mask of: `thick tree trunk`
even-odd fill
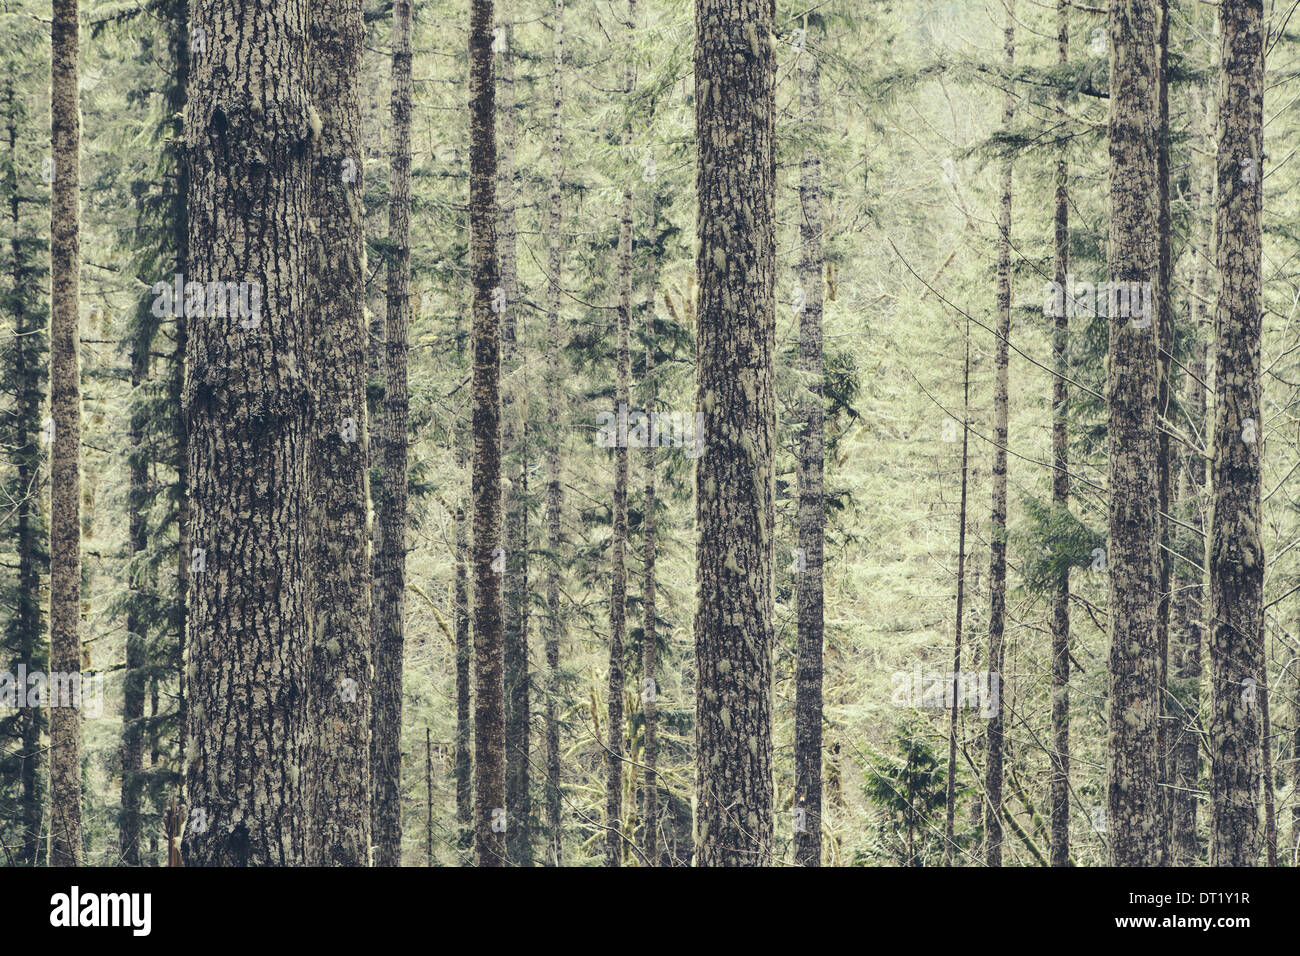
[[[1003,160],[1001,171],[1001,195],[998,220],[997,309],[998,314],[994,390],[994,449],[990,546],[990,595],[988,671],[1000,681],[1003,666],[1006,592],[1007,452],[1009,405],[1008,381],[1009,343],[1011,329],[1010,244],[1012,189],[1012,162],[1009,158]],[[1004,747],[1002,710],[1000,706],[987,722],[985,781],[985,862],[990,866],[1002,865],[1002,806]],[[1014,67],[1015,3],[1011,0],[1007,5],[1007,22],[1004,31],[1005,70],[1009,74]],[[1014,95],[1008,90],[1003,101],[1003,129],[1009,131],[1014,112]]]
[[[1051,866],[1069,866],[1069,777],[1070,765],[1069,720],[1070,633],[1069,610],[1070,583],[1068,566],[1054,584],[1051,598],[1052,696],[1051,718],[1053,749],[1050,780],[1051,822],[1050,856]],[[1054,318],[1053,352],[1056,374],[1053,384],[1052,454],[1053,458],[1052,501],[1054,509],[1064,514],[1069,508],[1069,474],[1067,400],[1067,387],[1069,321],[1066,292],[1062,297],[1062,308]],[[1059,289],[1066,290],[1069,283],[1069,228],[1068,164],[1063,155],[1056,164],[1054,235],[1054,279]],[[1058,63],[1068,64],[1068,0],[1058,0]]]
[[[456,556],[454,592],[455,610],[456,693],[456,741],[455,760],[456,814],[459,831],[459,843],[462,849],[472,849],[473,821],[473,764],[472,741],[471,676],[473,652],[470,621],[469,571],[470,559],[468,518],[463,493],[458,491],[454,520]],[[457,427],[457,468],[463,482],[468,463],[465,450],[469,432],[468,428]],[[457,339],[461,340],[458,323]]]
[[[310,695],[311,768],[309,858],[313,865],[368,866],[371,858],[371,752],[372,686],[371,579],[369,511],[369,451],[366,400],[366,347],[369,339],[364,314],[361,126],[359,84],[364,31],[361,0],[315,0],[312,6],[311,96],[321,118],[321,132],[313,144],[311,214],[314,266],[309,307],[312,380],[316,400],[311,442],[311,606],[315,616]]]
[[[564,0],[554,0],[551,96],[550,162],[551,171],[547,225],[548,247],[547,361],[546,380],[547,410],[547,476],[546,515],[548,550],[545,592],[547,611],[545,622],[545,652],[547,664],[547,683],[545,707],[546,769],[545,807],[549,849],[547,862],[556,867],[562,865],[562,799],[558,708],[560,652],[562,625],[560,610],[560,549],[563,544],[561,523],[562,491],[560,472],[559,417],[562,348],[560,319],[562,256],[562,152],[563,138],[561,121],[564,13]]]
[[[1109,705],[1108,784],[1109,861],[1111,865],[1150,866],[1159,863],[1157,774],[1159,713],[1157,613],[1160,583],[1156,415],[1157,383],[1157,331],[1148,313],[1145,323],[1135,309],[1116,309],[1117,295],[1109,302],[1109,361],[1107,382],[1109,485]],[[1109,280],[1149,291],[1158,276],[1158,249],[1151,225],[1157,215],[1156,10],[1153,0],[1109,7],[1109,39],[1111,48],[1109,141],[1110,195]]]
[[[1261,452],[1262,440],[1260,364],[1261,326],[1261,217],[1264,146],[1262,117],[1264,25],[1261,0],[1233,0],[1219,5],[1221,64],[1217,124],[1216,263],[1220,285],[1215,317],[1214,418],[1211,479],[1213,500],[1209,549],[1211,702],[1209,736],[1212,816],[1210,862],[1216,866],[1255,866],[1260,851],[1261,709],[1265,705],[1262,595],[1264,556],[1261,538]]]
[[[475,685],[475,853],[478,866],[500,866],[506,864],[506,797],[503,617],[501,573],[504,569],[501,527],[500,279],[496,240],[496,190],[497,172],[493,52],[493,5],[491,0],[471,0],[469,53],[470,65],[469,99],[471,143],[470,205],[472,278],[474,287],[472,348],[474,356],[472,425],[474,448],[472,485],[474,513],[473,527]]]
[[[53,166],[50,239],[51,273],[50,366],[51,409],[54,431],[51,459],[50,618],[50,673],[70,687],[80,688],[82,655],[79,627],[81,582],[80,517],[79,218],[79,162],[80,116],[78,97],[79,12],[77,0],[54,0],[52,25],[51,100]],[[50,715],[50,809],[48,863],[52,866],[80,866],[82,862],[81,759],[81,700],[51,699]]]
[[[307,570],[309,558],[307,472],[310,402],[308,325],[310,140],[317,118],[309,99],[308,4],[303,0],[214,0],[192,8],[191,26],[204,47],[192,59],[187,118],[190,238],[189,282],[250,282],[249,315],[226,315],[227,309],[190,309],[184,403],[189,445],[191,575],[187,627],[187,818],[182,849],[189,866],[294,865],[304,863],[306,848],[307,691],[312,632]],[[236,48],[246,52],[237,58],[221,54]]]
[[[372,834],[375,866],[400,866],[402,828],[400,795],[405,579],[408,488],[407,469],[409,403],[407,357],[410,310],[410,202],[412,75],[411,29],[412,0],[395,0],[393,6],[391,119],[392,125],[389,197],[389,242],[391,247],[387,281],[380,454],[381,476],[376,512],[380,535],[374,558],[374,708],[372,720]]]
[[[696,863],[703,866],[771,864],[773,851],[772,700],[775,405],[773,371],[774,338],[775,200],[773,5],[767,0],[698,0],[695,21],[695,77],[698,311],[697,408],[704,416],[704,450],[696,465],[697,599],[695,622],[697,673],[696,767],[697,775]]]
[[[795,742],[795,809],[794,842],[795,862],[804,866],[821,866],[823,675],[823,576],[825,525],[823,481],[824,452],[823,292],[823,221],[821,205],[821,161],[815,147],[805,149],[801,162],[800,198],[801,296],[799,366],[807,381],[800,412],[803,428],[800,443],[798,469],[797,638]],[[820,64],[814,51],[799,53],[801,76],[801,111],[805,124],[820,124]]]
[[[626,569],[627,528],[628,448],[621,440],[615,447],[615,475],[613,492],[611,558],[610,646],[608,681],[605,832],[605,866],[620,866],[623,855],[622,834],[624,703],[627,574]],[[625,169],[617,257],[619,300],[617,322],[615,412],[618,421],[629,413],[630,350],[629,345],[632,288],[632,189],[628,177],[632,174]],[[632,141],[630,101],[634,86],[634,65],[630,54],[625,64],[624,92],[629,102],[628,118],[623,129],[622,143],[624,154],[630,149]],[[629,43],[634,39],[636,0],[628,0],[626,25]]]
[[[506,573],[503,581],[506,726],[507,846],[512,865],[532,866],[532,829],[530,788],[530,683],[528,654],[527,474],[524,371],[520,341],[515,210],[518,192],[514,163],[516,131],[513,44],[513,23],[502,13],[500,70],[498,75],[500,140],[498,152],[498,245],[503,301],[500,314],[502,377],[502,458],[510,479],[503,488]]]

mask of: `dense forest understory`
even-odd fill
[[[599,0],[0,0],[0,866],[1300,866],[1300,0]]]

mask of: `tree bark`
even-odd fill
[[[1001,171],[1001,194],[998,222],[997,307],[998,317],[994,389],[994,449],[990,546],[990,594],[988,671],[1000,681],[1004,655],[1006,584],[1007,458],[1009,404],[1008,377],[1011,312],[1010,270],[1011,248],[1012,163],[1009,157],[1003,160]],[[987,722],[985,781],[985,861],[988,866],[1000,866],[1002,862],[1002,807],[1004,747],[1002,710],[1000,706]],[[1004,31],[1005,70],[1009,76],[1014,67],[1015,3],[1009,0]],[[1003,102],[1003,130],[1009,132],[1015,105],[1014,95],[1008,89]]]
[[[50,673],[69,687],[81,685],[82,649],[79,629],[81,582],[80,539],[80,478],[79,251],[80,114],[78,96],[79,13],[77,0],[54,0],[52,25],[51,100],[53,166],[50,239],[51,273],[50,349],[51,413],[54,431],[51,459],[50,618]],[[78,866],[82,865],[81,701],[51,699],[50,715],[50,813],[48,861],[50,866]]]
[[[1108,788],[1109,862],[1117,866],[1153,866],[1159,862],[1157,770],[1158,758],[1159,687],[1157,623],[1160,581],[1156,415],[1157,385],[1157,329],[1137,315],[1113,315],[1109,315],[1109,361],[1107,381],[1109,485],[1109,687]],[[1109,159],[1110,167],[1110,233],[1108,249],[1110,282],[1126,282],[1148,291],[1157,279],[1158,249],[1151,225],[1157,214],[1156,9],[1153,0],[1109,7],[1110,75]]]
[[[1051,817],[1050,862],[1055,867],[1068,866],[1070,861],[1069,836],[1069,781],[1070,763],[1069,718],[1070,637],[1069,604],[1070,591],[1069,570],[1066,566],[1054,584],[1051,601],[1052,671],[1052,703],[1051,716],[1053,747],[1050,783]],[[1069,292],[1069,221],[1068,164],[1063,153],[1056,164],[1054,235],[1054,279],[1059,289],[1066,290],[1061,298],[1063,308],[1054,316],[1053,351],[1056,374],[1053,383],[1052,453],[1053,457],[1052,508],[1063,514],[1069,509],[1068,388],[1067,384],[1069,324],[1068,308],[1064,308]],[[1069,0],[1058,0],[1058,63],[1068,64],[1069,38]]]
[[[375,866],[401,866],[402,823],[400,794],[405,580],[408,489],[407,466],[409,405],[407,375],[410,310],[410,197],[412,81],[411,0],[393,0],[391,99],[392,140],[390,146],[389,223],[390,260],[387,275],[385,337],[383,371],[384,387],[381,423],[381,480],[376,510],[380,536],[374,558],[374,708],[372,720],[372,835]]]
[[[312,6],[311,96],[322,121],[312,156],[311,234],[315,244],[309,318],[315,415],[311,439],[311,606],[315,616],[310,685],[311,811],[309,859],[313,865],[368,866],[371,859],[371,751],[372,689],[371,577],[369,511],[369,450],[366,401],[366,351],[368,336],[364,314],[361,127],[359,84],[364,31],[361,0],[315,0]]]
[[[195,283],[246,281],[261,292],[260,312],[243,317],[189,311],[184,402],[189,455],[191,572],[186,637],[187,817],[182,853],[188,866],[301,865],[306,856],[307,693],[311,646],[307,472],[310,392],[307,310],[309,290],[310,157],[314,111],[309,98],[309,8],[305,0],[217,0],[191,9],[191,26],[204,45],[192,58],[186,128],[189,165],[190,280]]]
[[[824,264],[820,157],[816,147],[807,147],[801,159],[800,202],[800,282],[803,292],[800,317],[799,366],[806,379],[806,392],[801,403],[802,432],[799,451],[798,474],[797,637],[795,743],[795,801],[794,852],[797,865],[821,866],[824,580],[825,509],[823,482],[824,453],[823,274]],[[820,91],[820,64],[814,51],[799,53],[801,76],[801,111],[804,122],[814,126],[821,122]]]
[[[545,708],[546,768],[545,803],[550,865],[562,866],[562,807],[560,741],[558,711],[560,687],[560,655],[563,630],[560,608],[560,550],[563,545],[561,518],[563,499],[560,471],[559,419],[562,340],[560,314],[562,283],[562,206],[563,136],[561,119],[564,18],[564,0],[554,0],[550,135],[551,172],[547,224],[548,247],[547,364],[546,384],[547,406],[547,475],[546,516],[549,557],[547,563],[545,593],[547,612],[545,620],[545,652],[547,664],[547,682]]]
[[[955,834],[958,722],[959,710],[957,698],[958,682],[961,669],[965,588],[967,503],[968,493],[970,350],[970,323],[967,319],[965,330],[965,349],[963,369],[963,403],[960,499],[959,506],[957,587],[953,655],[953,702],[949,716],[949,747],[946,785],[944,866],[952,866]]]
[[[470,206],[472,279],[474,288],[472,349],[474,354],[472,427],[474,446],[472,487],[474,512],[473,525],[475,685],[475,807],[476,861],[479,866],[500,866],[506,863],[505,705],[502,588],[501,508],[500,279],[496,235],[496,189],[497,173],[492,0],[471,0],[469,53],[470,65],[469,101],[471,142]]]
[[[1221,46],[1217,133],[1216,264],[1220,285],[1215,314],[1214,420],[1211,477],[1213,501],[1209,548],[1210,604],[1209,650],[1212,688],[1209,731],[1212,815],[1210,861],[1213,866],[1255,866],[1260,848],[1261,710],[1264,703],[1262,586],[1265,559],[1260,535],[1262,434],[1260,368],[1261,322],[1261,217],[1264,143],[1262,116],[1265,26],[1261,0],[1232,0],[1219,6]]]
[[[503,584],[506,721],[507,845],[512,865],[532,866],[532,831],[530,787],[530,683],[528,653],[527,467],[524,374],[516,303],[519,296],[516,239],[516,206],[518,191],[514,162],[516,131],[513,44],[513,23],[503,11],[500,29],[502,38],[498,79],[500,139],[498,151],[498,245],[503,303],[500,314],[502,375],[502,458],[510,477],[503,487],[503,502],[506,564]]]
[[[774,327],[774,199],[775,195],[773,5],[767,0],[698,0],[695,19],[695,89],[698,274],[697,409],[704,414],[705,447],[696,467],[697,599],[695,622],[697,685],[696,753],[697,777],[696,863],[701,866],[770,865],[773,853],[772,698],[775,405],[773,373]]]
[[[622,830],[624,703],[627,575],[626,571],[628,459],[627,443],[619,440],[616,444],[612,516],[610,630],[610,650],[608,675],[605,834],[605,866],[620,866],[623,857]],[[629,345],[632,286],[632,187],[625,169],[618,246],[618,265],[619,301],[617,318],[615,416],[619,421],[629,413],[630,350]],[[631,149],[632,134],[630,102],[634,87],[634,65],[630,52],[625,64],[623,92],[630,103],[621,139],[624,155]],[[628,0],[626,26],[630,44],[634,37],[636,0]]]

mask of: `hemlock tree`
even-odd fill
[[[50,403],[53,434],[50,471],[50,670],[55,679],[50,684],[50,811],[48,861],[50,866],[81,866],[83,857],[81,735],[82,648],[80,634],[81,561],[80,470],[81,446],[81,396],[79,350],[80,188],[80,111],[78,93],[79,11],[77,0],[53,0],[51,88],[52,147],[50,373]]]
[[[499,315],[501,296],[495,216],[497,170],[493,52],[493,5],[491,0],[472,0],[470,11],[469,54],[469,103],[471,138],[470,212],[473,295],[473,540],[475,715],[475,859],[478,866],[501,866],[506,864],[506,832],[505,727],[502,584],[505,556],[501,546],[501,423]]]
[[[191,573],[186,638],[187,747],[186,793],[188,810],[182,848],[186,866],[300,865],[306,859],[307,751],[306,698],[312,638],[308,568],[308,410],[310,403],[308,324],[311,152],[321,121],[309,95],[309,4],[304,0],[216,0],[191,8],[192,54],[186,132],[189,161],[190,260],[184,301],[172,303],[189,317],[184,401],[189,447]],[[219,284],[248,283],[247,307],[238,309],[210,294]]]
[[[775,195],[773,6],[764,0],[698,0],[695,17],[695,91],[698,311],[696,408],[704,414],[704,449],[696,468],[697,597],[695,635],[697,672],[696,729],[696,864],[704,866],[769,866],[773,855],[772,695],[775,407],[773,365],[775,330]]]
[[[1216,161],[1216,265],[1220,286],[1214,317],[1214,418],[1211,472],[1213,503],[1208,553],[1210,592],[1208,645],[1211,671],[1211,712],[1209,728],[1211,811],[1210,864],[1216,866],[1249,866],[1257,863],[1261,844],[1259,798],[1262,769],[1262,708],[1267,706],[1262,595],[1265,560],[1261,535],[1261,257],[1261,217],[1264,148],[1263,135],[1264,25],[1261,0],[1230,0],[1219,5],[1221,48]]]
[[[1156,457],[1157,332],[1149,312],[1120,306],[1120,296],[1108,294],[1109,360],[1106,389],[1109,502],[1109,734],[1107,748],[1108,784],[1109,863],[1118,866],[1149,866],[1158,863],[1157,725],[1160,713],[1157,660],[1157,605],[1160,599]],[[1157,277],[1157,246],[1151,227],[1157,215],[1156,112],[1156,12],[1154,0],[1143,0],[1109,7],[1110,77],[1109,153],[1110,175],[1109,282],[1124,283],[1130,303],[1140,290],[1150,290]]]
[[[408,486],[407,471],[409,404],[407,377],[407,353],[410,318],[410,215],[412,74],[411,30],[412,0],[394,0],[393,27],[389,209],[389,261],[387,273],[385,338],[383,348],[383,398],[379,439],[380,486],[376,504],[378,535],[374,557],[374,636],[375,696],[373,713],[371,814],[376,866],[401,865],[401,801],[400,788],[403,660],[405,644],[404,615]]]
[[[309,303],[311,366],[316,403],[311,436],[311,607],[316,616],[311,665],[310,729],[311,815],[309,858],[314,865],[367,866],[370,862],[372,668],[368,436],[365,393],[367,333],[363,305],[364,241],[361,218],[362,168],[358,87],[363,37],[362,0],[325,0],[312,5],[311,96],[321,118],[321,130],[313,145],[311,211],[314,268]]]

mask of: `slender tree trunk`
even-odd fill
[[[695,80],[698,310],[697,409],[704,414],[704,450],[696,465],[697,597],[695,636],[697,668],[696,764],[697,768],[696,863],[703,866],[770,865],[773,853],[772,699],[775,406],[773,371],[774,338],[775,198],[773,5],[767,0],[698,0],[695,21]]]
[[[658,752],[657,699],[658,660],[657,575],[656,448],[647,447],[645,473],[643,531],[644,572],[643,579],[642,699],[643,703],[644,741],[642,760],[644,767],[643,833],[642,852],[652,866],[659,866]],[[648,416],[656,411],[658,400],[655,375],[657,336],[656,293],[658,282],[658,260],[651,268],[646,299],[645,331],[646,339],[645,366],[645,410]],[[650,236],[657,236],[659,225],[659,196],[652,185]]]
[[[799,499],[798,534],[796,709],[795,748],[795,808],[799,812],[794,831],[795,862],[803,866],[821,865],[823,622],[823,577],[825,521],[823,482],[824,450],[822,279],[824,265],[821,198],[821,163],[816,147],[808,147],[801,160],[800,223],[802,310],[800,317],[800,369],[807,378],[801,411],[803,430],[800,443],[797,483]],[[805,122],[813,126],[820,122],[820,64],[814,52],[803,52],[798,56],[801,73],[801,111]]]
[[[38,493],[40,410],[44,385],[44,330],[36,327],[34,303],[40,292],[33,288],[20,237],[20,196],[18,174],[18,111],[12,80],[7,87],[9,172],[8,183],[11,228],[12,286],[17,302],[13,345],[15,396],[13,457],[16,461],[15,547],[18,564],[18,590],[15,610],[18,660],[28,662],[29,669],[44,668],[38,659],[41,626],[40,583],[46,561],[39,540],[42,529],[42,496]],[[43,803],[40,768],[41,737],[46,721],[41,707],[24,707],[18,717],[20,802],[18,862],[25,866],[34,866],[39,858]]]
[[[513,48],[513,25],[502,5],[498,119],[501,133],[498,151],[498,251],[504,297],[500,314],[502,377],[502,457],[510,479],[503,487],[503,502],[506,564],[503,586],[506,725],[507,846],[512,865],[532,866],[530,778],[530,684],[528,658],[526,481],[527,467],[522,376],[525,368],[521,355],[517,302],[519,296],[516,251],[516,204],[518,190],[514,165],[516,130]]]
[[[1070,858],[1069,829],[1069,776],[1070,764],[1069,719],[1070,636],[1069,605],[1070,587],[1069,570],[1066,566],[1054,584],[1051,603],[1052,669],[1052,707],[1051,712],[1053,751],[1050,785],[1051,819],[1050,857],[1052,866],[1068,867]],[[1053,468],[1052,495],[1053,508],[1063,514],[1069,509],[1069,474],[1067,400],[1069,310],[1065,307],[1069,294],[1069,221],[1068,164],[1063,154],[1057,161],[1054,230],[1054,280],[1062,291],[1062,308],[1054,318],[1053,351],[1056,373],[1053,384],[1053,414],[1052,437]],[[1069,0],[1058,0],[1058,63],[1068,64],[1069,36]]]
[[[471,665],[473,653],[470,622],[469,569],[470,562],[468,521],[463,492],[458,491],[454,522],[455,530],[456,564],[454,590],[455,610],[456,688],[456,742],[455,767],[457,819],[461,849],[472,849],[473,821],[473,772],[471,690]],[[468,428],[458,427],[457,454],[458,473],[463,477],[468,464],[465,451]]]
[[[1209,862],[1216,866],[1255,866],[1260,848],[1259,794],[1261,782],[1261,710],[1265,699],[1257,692],[1262,676],[1262,590],[1264,556],[1260,534],[1262,422],[1260,412],[1261,259],[1263,44],[1262,0],[1234,0],[1219,6],[1221,47],[1217,134],[1216,264],[1220,285],[1215,317],[1214,419],[1211,480],[1213,500],[1209,549],[1210,611],[1209,649],[1212,693],[1210,728],[1212,824]]]
[[[1008,386],[1009,342],[1011,328],[1010,245],[1012,186],[1012,162],[1009,158],[1003,160],[1001,171],[997,281],[998,338],[996,346],[994,396],[994,448],[990,561],[990,600],[988,669],[992,678],[1001,681],[1004,653],[1006,585],[1007,457],[1009,402]],[[1002,865],[1003,716],[1000,706],[987,722],[985,782],[985,859],[988,866]],[[1014,67],[1015,3],[1009,0],[1004,34],[1005,70],[1009,76]],[[1003,101],[1003,128],[1008,131],[1014,114],[1015,96],[1008,90]]]
[[[1158,266],[1155,296],[1158,358],[1157,373],[1157,422],[1169,419],[1173,339],[1170,175],[1170,141],[1168,75],[1169,29],[1169,0],[1159,0],[1156,158],[1157,166],[1157,260]],[[1157,610],[1157,676],[1159,711],[1157,727],[1158,863],[1168,865],[1170,861],[1171,820],[1170,775],[1168,744],[1168,647],[1171,565],[1169,549],[1170,524],[1167,518],[1170,508],[1169,432],[1157,427],[1157,492],[1160,589]]]
[[[122,780],[119,825],[119,860],[125,866],[140,866],[140,812],[144,747],[145,670],[148,661],[146,619],[141,613],[150,576],[145,567],[144,553],[147,545],[144,509],[147,505],[149,476],[143,443],[143,413],[133,408],[129,428],[128,544],[131,556],[128,568],[129,603],[126,618],[126,656],[123,686]],[[132,340],[130,358],[132,393],[137,396],[149,378],[149,336],[137,330]]]
[[[187,803],[183,853],[186,866],[301,865],[307,853],[307,698],[313,616],[310,612],[307,460],[310,444],[307,415],[311,403],[308,336],[310,164],[315,115],[309,99],[309,8],[305,0],[214,0],[193,8],[191,26],[204,49],[193,56],[186,127],[189,165],[190,283],[250,282],[249,310],[188,307],[187,372],[184,399],[189,445],[191,575],[187,624]],[[228,56],[222,51],[251,48],[257,55]]]
[[[470,11],[469,64],[469,99],[471,142],[470,206],[472,279],[474,288],[472,349],[474,354],[472,424],[474,448],[472,488],[474,512],[473,525],[475,685],[475,811],[476,861],[479,866],[500,866],[506,863],[505,705],[502,588],[501,508],[500,279],[496,237],[496,191],[497,173],[492,0],[472,0]]]
[[[1107,383],[1109,485],[1109,704],[1108,783],[1109,860],[1111,865],[1150,866],[1159,863],[1157,770],[1158,762],[1159,685],[1157,624],[1160,580],[1156,415],[1157,387],[1157,333],[1148,310],[1145,322],[1136,309],[1119,309],[1117,294],[1108,296],[1109,360]],[[1157,214],[1157,97],[1156,7],[1152,0],[1131,4],[1116,4],[1109,7],[1110,75],[1109,159],[1110,165],[1110,235],[1108,248],[1110,281],[1149,293],[1158,276],[1158,248],[1151,226]]]
[[[954,635],[952,701],[949,718],[949,746],[946,787],[945,840],[944,866],[952,866],[955,834],[958,721],[958,682],[960,678],[965,594],[966,532],[968,478],[970,355],[970,324],[968,319],[965,330],[965,352],[963,370],[963,403],[960,499],[959,508],[957,585]]]
[[[624,704],[627,575],[626,571],[628,454],[626,441],[618,441],[615,448],[615,473],[613,500],[611,555],[610,648],[608,690],[606,807],[605,812],[605,866],[620,866],[623,854],[622,827]],[[629,340],[632,291],[632,187],[625,169],[618,246],[619,301],[617,322],[615,416],[620,422],[628,415],[630,364]],[[629,52],[624,75],[624,92],[629,102],[634,88],[634,65]],[[635,0],[628,0],[626,26],[630,44],[634,38],[636,7]],[[629,107],[622,138],[624,154],[630,149],[632,141],[631,111]]]
[[[546,761],[546,824],[549,840],[549,862],[556,867],[562,865],[562,798],[558,709],[560,688],[559,672],[562,625],[560,610],[560,549],[563,544],[561,516],[563,498],[560,471],[559,420],[562,340],[561,336],[560,309],[562,286],[562,201],[563,139],[561,117],[564,20],[564,0],[554,0],[551,92],[550,185],[547,224],[548,247],[547,364],[546,384],[547,406],[547,484],[546,507],[547,538],[550,554],[547,564],[545,591],[547,610],[545,622],[545,652],[547,664],[547,686],[545,708]]]
[[[409,400],[407,377],[407,356],[410,309],[410,199],[412,78],[411,32],[412,0],[395,0],[393,5],[391,122],[392,128],[389,197],[389,241],[391,248],[387,277],[380,487],[376,510],[380,536],[374,559],[374,698],[372,750],[372,834],[375,866],[400,866],[402,831],[400,792],[406,543],[408,490],[407,467]]]
[[[369,451],[366,400],[366,351],[368,336],[364,314],[361,127],[359,84],[364,31],[361,0],[313,0],[311,97],[322,119],[312,158],[312,236],[316,245],[310,307],[313,382],[316,399],[311,456],[311,606],[316,618],[311,671],[311,821],[308,856],[313,865],[368,866],[371,858],[371,739],[372,701],[371,564],[369,556]]]
[[[1181,525],[1175,531],[1180,541],[1179,553],[1188,559],[1177,564],[1172,608],[1171,681],[1168,700],[1173,713],[1169,732],[1173,735],[1169,750],[1171,785],[1171,863],[1176,866],[1191,866],[1200,858],[1197,824],[1200,785],[1202,642],[1204,614],[1203,589],[1206,554],[1203,527],[1206,460],[1192,450],[1184,451],[1178,493]],[[1206,341],[1209,315],[1204,303],[1209,293],[1209,269],[1213,254],[1213,219],[1208,210],[1213,206],[1213,180],[1209,162],[1197,163],[1190,180],[1188,203],[1196,212],[1193,276],[1190,310],[1193,321],[1193,340],[1184,388],[1183,410],[1195,434],[1205,434],[1207,363]],[[1193,108],[1198,128],[1211,125],[1206,110],[1196,95]],[[1198,135],[1203,150],[1212,137],[1202,128]]]
[[[79,13],[77,0],[54,0],[52,25],[51,96],[53,175],[51,213],[51,308],[50,331],[51,365],[51,414],[54,429],[51,471],[50,673],[70,687],[80,688],[82,656],[79,628],[81,571],[80,552],[80,509],[79,228],[79,160],[80,116],[78,96]],[[82,865],[81,752],[81,699],[59,699],[52,680],[50,718],[50,813],[49,866],[78,866]]]

